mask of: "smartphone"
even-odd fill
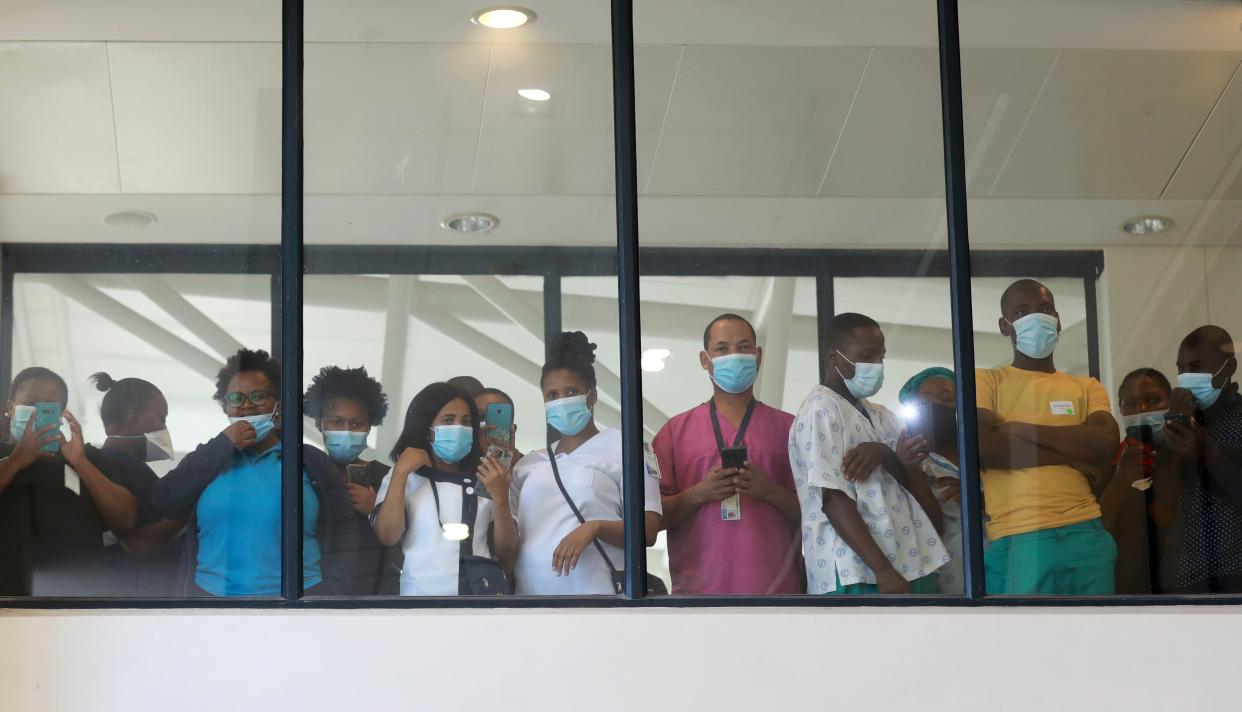
[[[347,482],[367,486],[371,486],[367,476],[368,464],[351,463],[346,466],[346,470]]]
[[[53,425],[59,430],[62,417],[60,403],[44,402],[35,404],[35,410],[32,427],[37,432],[48,426]],[[41,451],[52,453],[59,453],[61,444],[59,440],[54,440],[41,446]]]
[[[744,464],[747,458],[747,447],[736,447],[734,448],[724,448],[720,450],[722,466],[727,469],[732,468],[740,469]]]
[[[513,406],[506,403],[493,403],[488,405],[485,415],[485,422],[490,426],[495,426],[488,435],[496,440],[507,444],[511,443],[513,427]]]
[[[497,445],[489,445],[487,451],[487,455],[491,456],[497,459],[503,466],[507,468],[512,466],[512,457],[511,452]]]
[[[721,459],[723,468],[742,468],[747,458],[747,448],[743,447],[721,448]],[[740,495],[735,494],[721,501],[721,521],[739,521],[742,517]]]

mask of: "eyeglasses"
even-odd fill
[[[269,391],[261,390],[255,390],[248,393],[236,392],[226,393],[225,400],[228,406],[235,408],[243,406],[247,400],[253,405],[257,407],[262,407],[267,405],[275,399],[275,394]]]

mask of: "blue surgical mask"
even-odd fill
[[[1159,443],[1163,441],[1163,431],[1167,409],[1158,411],[1142,412],[1122,416],[1123,426],[1127,433],[1132,429],[1137,429],[1143,426],[1150,426],[1152,433],[1153,443]]]
[[[14,407],[10,425],[10,433],[15,441],[20,440],[25,431],[27,426],[35,411],[33,406],[20,405]]]
[[[1031,358],[1040,359],[1050,356],[1054,351],[1059,338],[1058,326],[1059,322],[1058,318],[1048,314],[1034,313],[1023,317],[1013,322],[1009,322],[1015,333],[1015,345],[1019,352]]]
[[[544,403],[547,421],[552,427],[564,436],[574,436],[581,432],[591,420],[592,414],[587,404],[587,395],[577,395]]]
[[[473,427],[464,425],[438,425],[433,430],[434,435],[432,446],[435,455],[442,462],[452,464],[461,461],[473,450],[474,442]]]
[[[1179,373],[1177,377],[1178,386],[1191,392],[1200,408],[1205,409],[1210,408],[1216,401],[1223,391],[1223,386],[1219,388],[1213,385],[1213,380],[1225,367],[1228,363],[1228,358],[1215,373]]]
[[[323,431],[325,447],[332,459],[341,464],[353,463],[366,448],[368,431]]]
[[[261,442],[275,429],[274,413],[269,413],[247,416],[229,417],[230,423],[243,422],[248,422],[255,430],[256,434],[255,438],[257,442]]]
[[[710,361],[712,365],[711,376],[716,385],[726,392],[734,394],[742,393],[752,386],[757,376],[757,354],[735,353],[713,358]]]
[[[866,399],[876,394],[881,389],[884,378],[884,368],[882,363],[852,362],[837,349],[836,353],[854,366],[855,374],[853,378],[847,378],[837,369],[838,374],[843,378],[848,391],[857,399]]]

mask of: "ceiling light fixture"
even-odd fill
[[[551,94],[545,90],[536,88],[530,88],[526,89],[519,89],[517,93],[523,98],[531,101],[544,102],[550,100]]]
[[[660,348],[646,350],[642,353],[640,359],[640,366],[644,371],[651,372],[660,372],[666,367],[665,360],[672,354],[668,349]]]
[[[123,211],[110,214],[104,217],[103,222],[112,227],[131,229],[140,229],[145,228],[159,221],[156,216],[148,212],[135,210],[133,211]]]
[[[1132,218],[1121,225],[1121,229],[1128,234],[1136,236],[1143,236],[1161,233],[1171,229],[1175,223],[1173,219],[1165,216],[1153,215],[1148,215]]]
[[[515,6],[496,6],[481,9],[472,16],[471,20],[474,24],[492,29],[514,29],[523,26],[536,20],[536,14],[528,9]]]
[[[486,233],[498,226],[500,221],[496,216],[484,213],[463,213],[446,217],[441,223],[441,227],[450,231],[462,234],[473,234]]]

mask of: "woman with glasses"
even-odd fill
[[[183,559],[181,593],[198,596],[279,596],[281,572],[282,455],[278,424],[281,377],[279,364],[264,351],[242,349],[230,358],[218,374],[214,399],[221,405],[230,423],[218,436],[196,448],[153,488],[153,503],[159,515],[170,520],[188,520]],[[343,591],[351,575],[358,533],[344,482],[333,473],[325,453],[303,445],[304,472],[302,476],[303,588],[306,595],[334,595]]]

